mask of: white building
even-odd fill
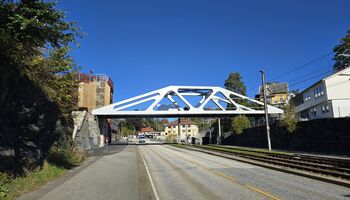
[[[295,103],[296,108],[295,109],[301,118],[315,119],[324,118],[329,118],[350,117],[350,68],[347,68],[322,79],[303,91],[299,94],[301,99],[299,103]]]
[[[192,137],[199,138],[198,126],[193,122],[191,120],[185,119],[181,119],[180,122],[180,140],[185,142],[186,138],[189,139]],[[169,123],[165,126],[165,130],[160,134],[166,138],[170,136],[175,136],[172,138],[177,138],[178,132],[178,121],[176,120],[174,121]]]

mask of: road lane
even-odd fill
[[[234,199],[271,199],[248,188],[234,182],[217,174],[208,172],[206,168],[199,167],[194,164],[176,156],[171,153],[167,152],[167,148],[163,146],[139,146],[140,149],[148,165],[160,199]]]
[[[141,146],[138,148],[142,151],[148,165],[156,187],[161,199],[263,199],[274,199],[278,198],[283,199],[349,199],[350,195],[349,188],[323,182],[280,172],[251,165],[228,159],[199,152],[191,151],[165,145],[160,146]]]

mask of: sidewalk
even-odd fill
[[[66,176],[61,179],[49,183],[40,189],[31,193],[26,194],[19,198],[21,200],[32,200],[36,199],[45,200],[60,200],[64,199],[79,200],[83,199],[88,200],[102,199],[106,200],[119,199],[153,199],[153,193],[143,165],[142,165],[137,146],[131,146],[111,145],[93,153],[95,158],[103,155],[102,157],[82,169],[75,169]]]

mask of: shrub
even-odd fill
[[[250,127],[250,123],[249,118],[243,115],[238,115],[240,116],[237,116],[232,119],[232,123],[231,123],[232,125],[233,133],[238,134],[244,133],[243,132],[243,130]]]
[[[177,134],[168,134],[169,135],[166,135],[165,139],[167,140],[165,141],[172,142],[176,142],[177,140]]]
[[[296,115],[295,113],[293,104],[287,104],[285,109],[285,113],[283,118],[280,123],[282,127],[284,127],[287,131],[289,133],[294,133],[296,131],[297,127],[297,122]]]
[[[49,155],[47,159],[50,163],[56,164],[56,165],[65,167],[66,168],[70,168],[75,166],[85,159],[85,152],[77,147],[73,144],[72,144],[65,146],[60,146],[56,144],[52,146],[49,152]]]

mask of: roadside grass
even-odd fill
[[[65,148],[57,146],[53,146],[50,150],[49,155],[45,161],[42,167],[38,168],[33,171],[29,171],[23,176],[14,177],[8,174],[2,173],[0,171],[0,200],[10,200],[15,199],[23,194],[34,190],[45,184],[51,180],[58,178],[64,175],[67,170],[79,165],[85,158],[85,151],[81,150],[74,145],[71,145]]]
[[[5,200],[10,200],[18,198],[22,194],[26,193],[38,188],[53,179],[63,176],[65,173],[66,168],[59,166],[55,165],[45,161],[43,167],[34,171],[26,173],[26,176],[20,177],[11,178],[11,177],[5,174],[0,174],[0,199]]]
[[[210,145],[205,145],[208,146],[217,147],[221,148],[237,150],[244,151],[254,152],[263,153],[274,154],[287,155],[291,155],[291,153],[278,151],[270,151],[262,149],[257,149],[246,147],[235,147],[227,146],[223,146],[212,144]]]
[[[232,153],[237,153],[249,155],[261,156],[265,156],[269,154],[271,154],[290,155],[289,153],[272,151],[265,150],[261,150],[246,148],[229,147],[225,147],[217,145],[190,145],[190,146],[196,147],[204,149],[216,150],[217,151]],[[181,148],[187,148],[189,145],[183,144],[172,144],[170,145],[176,147]]]
[[[194,146],[199,148],[206,149],[207,149],[219,151],[223,152],[234,153],[238,153],[248,155],[261,156],[265,156],[267,155],[263,152],[249,151],[248,151],[237,149],[233,149],[221,147],[214,146],[200,145],[198,145]]]

